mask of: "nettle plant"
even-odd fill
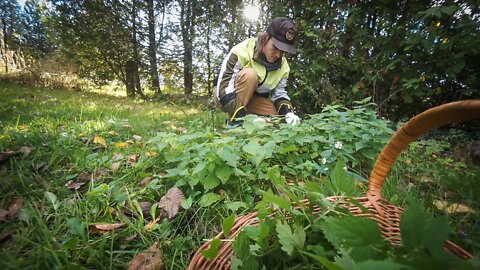
[[[209,130],[198,132],[181,134],[165,132],[159,133],[148,142],[151,149],[160,153],[156,158],[160,167],[158,173],[164,183],[181,187],[188,196],[184,207],[190,207],[194,202],[201,207],[207,207],[222,200],[227,208],[234,211],[241,207],[250,208],[264,190],[272,187],[272,182],[268,175],[274,173],[281,175],[292,182],[301,181],[317,181],[331,174],[329,170],[339,159],[349,167],[348,173],[361,181],[367,181],[363,175],[368,172],[376,157],[393,132],[389,127],[389,122],[378,118],[369,103],[369,99],[365,99],[350,109],[337,105],[327,106],[321,113],[308,116],[299,126],[291,126],[283,123],[282,119],[273,119],[271,123],[259,123],[252,121],[256,116],[247,116],[242,127],[216,132]]]
[[[262,200],[256,204],[259,221],[256,225],[247,225],[237,236],[232,245],[234,253],[230,258],[232,263],[231,269],[328,269],[332,270],[347,269],[478,269],[478,260],[465,261],[447,252],[442,246],[451,232],[446,217],[433,217],[424,210],[417,201],[411,198],[401,219],[401,235],[403,246],[395,248],[388,244],[381,235],[380,228],[376,222],[367,218],[354,216],[343,208],[324,199],[327,194],[342,194],[354,203],[355,185],[352,177],[347,174],[341,161],[336,164],[330,178],[320,183],[306,181],[300,185],[285,185],[279,178],[275,187],[281,195],[276,195],[269,191],[264,192]],[[217,255],[221,241],[231,241],[228,236],[234,224],[234,215],[224,219],[222,230],[227,240],[212,239],[210,248],[201,253],[208,259],[213,260]],[[308,198],[310,203],[306,204],[298,198]],[[320,211],[314,210],[313,205],[320,206]]]

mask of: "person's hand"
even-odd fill
[[[285,119],[286,123],[293,125],[296,125],[300,123],[300,118],[292,112],[288,112],[290,113],[285,114]]]
[[[270,118],[266,118],[261,116],[259,116],[251,122],[255,123],[259,123],[264,124],[271,123],[271,119]]]

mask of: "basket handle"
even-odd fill
[[[397,131],[389,141],[380,154],[370,175],[367,197],[374,198],[377,200],[381,198],[381,189],[387,175],[390,170],[392,165],[398,156],[408,145],[412,141],[431,130],[447,124],[459,123],[473,120],[480,119],[480,99],[476,100],[466,100],[449,103],[436,107],[430,109],[412,118]]]

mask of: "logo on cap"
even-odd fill
[[[294,38],[295,33],[294,31],[290,29],[290,30],[287,31],[285,35],[285,36],[288,41],[292,41]]]

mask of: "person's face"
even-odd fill
[[[275,47],[273,43],[272,39],[269,39],[263,50],[263,52],[266,58],[267,62],[272,63],[276,62],[278,60],[283,56],[284,52]]]

